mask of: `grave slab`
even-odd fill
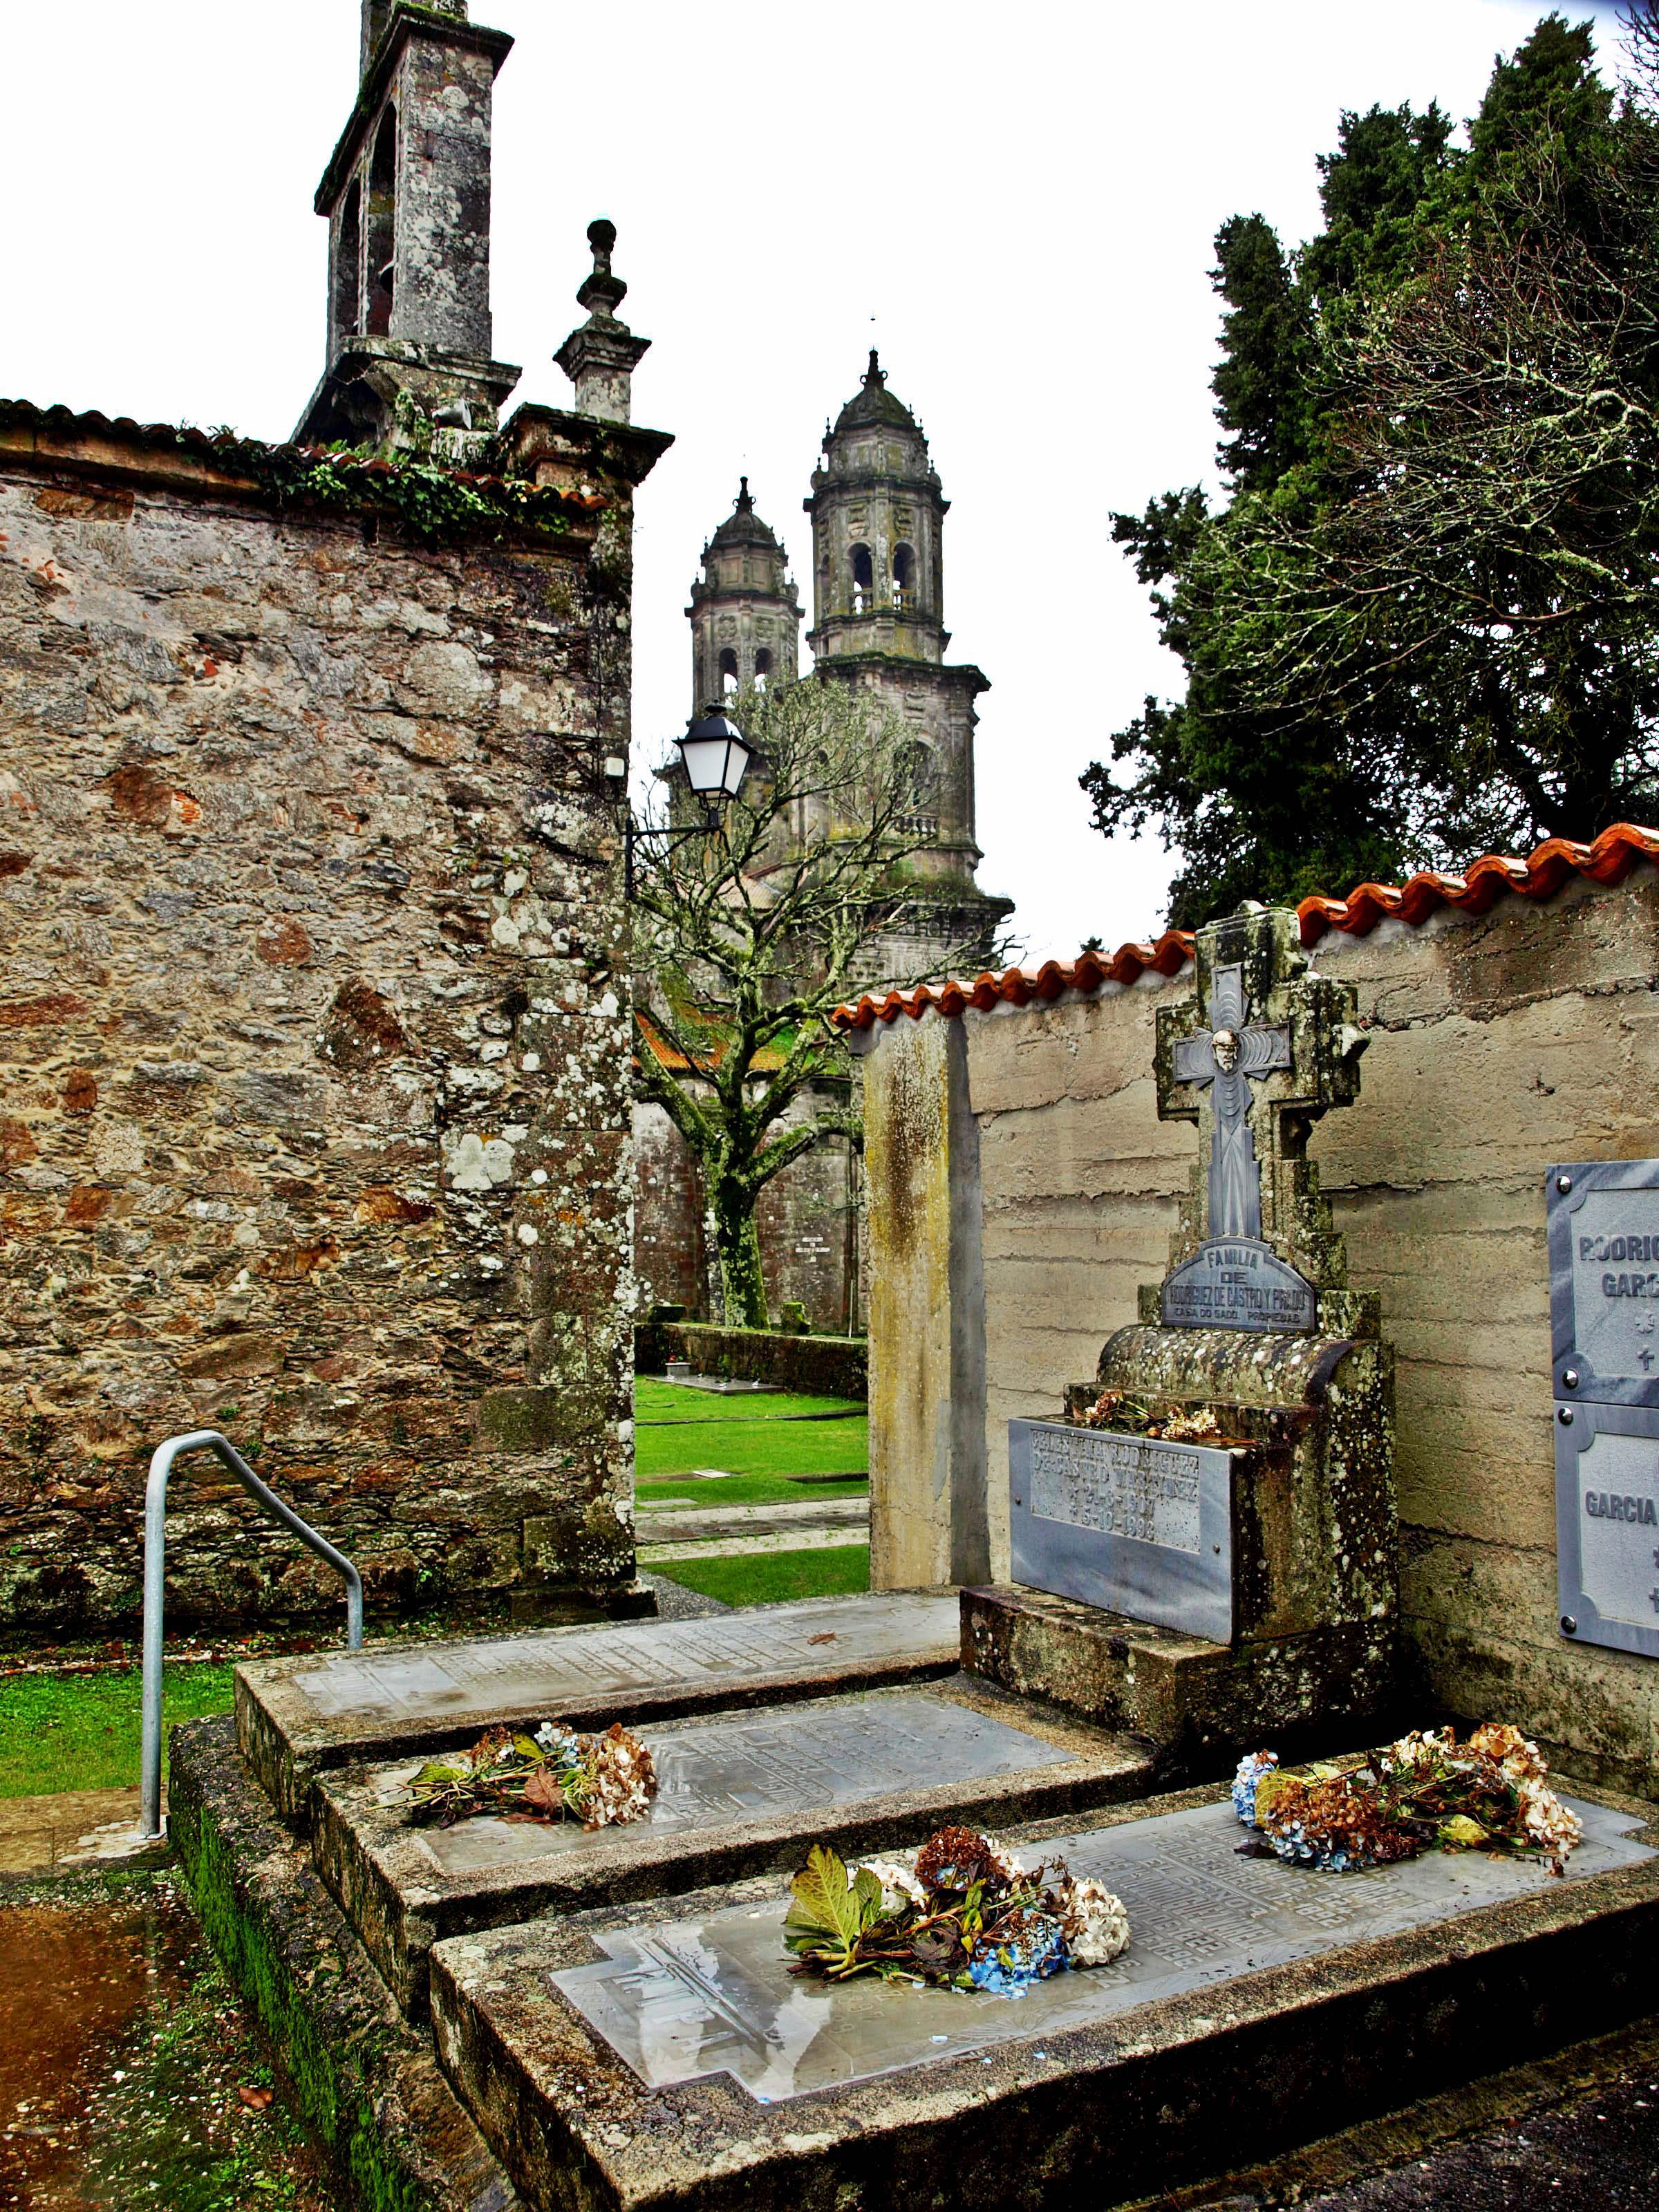
[[[1151,1766],[1143,1747],[959,1679],[936,1686],[879,1692],[646,1727],[660,1790],[646,1820],[588,1834],[580,1826],[475,1818],[447,1829],[415,1826],[408,1818],[408,1783],[421,1762],[410,1759],[319,1777],[313,1800],[313,1851],[319,1869],[400,2005],[414,2017],[424,2009],[427,1960],[433,1942],[469,1930],[629,1899],[656,1898],[769,1870],[795,1870],[812,1838],[831,1841],[842,1852],[914,1846],[944,1821],[1048,1817],[1145,1794]]]
[[[656,1917],[622,1909],[451,1939],[433,1952],[430,2002],[438,2058],[530,2204],[726,2208],[886,2212],[916,2205],[1052,2207],[1080,2186],[1106,2206],[1238,2165],[1640,2016],[1653,2002],[1646,1948],[1659,1932],[1659,1837],[1651,1808],[1589,1795],[1571,1799],[1587,1830],[1563,1880],[1531,1863],[1435,1853],[1403,1866],[1342,1876],[1237,1855],[1241,1832],[1224,1799],[1206,1790],[1012,1833],[1030,1856],[1054,1851],[1117,1889],[1131,1918],[1130,1951],[1112,1966],[1057,1977],[1018,2001],[855,1982],[834,1988],[792,1977],[781,1941],[785,1885],[761,1880],[710,1892]]]
[[[301,1820],[315,1774],[353,1761],[384,1760],[468,1741],[487,1725],[559,1717],[582,1729],[733,1705],[769,1704],[951,1674],[958,1664],[959,1628],[955,1594],[886,1593],[754,1608],[714,1619],[536,1632],[501,1638],[393,1644],[255,1662],[236,1670],[238,1741],[260,1785],[285,1819]]]

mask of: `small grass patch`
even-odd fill
[[[845,1497],[867,1496],[868,1477],[858,1474],[839,1481],[797,1481],[782,1475],[733,1474],[720,1479],[641,1479],[636,1488],[636,1502],[641,1510],[686,1506],[713,1511],[729,1506],[789,1502],[801,1504]]]
[[[139,1781],[142,1670],[136,1668],[82,1675],[21,1673],[0,1679],[0,1798],[121,1787]],[[230,1710],[234,1701],[234,1662],[165,1667],[163,1682],[163,1751],[173,1723]]]
[[[869,1587],[870,1547],[866,1544],[676,1561],[652,1567],[650,1571],[731,1606],[740,1607],[823,1596],[866,1592]]]
[[[866,1409],[863,1402],[801,1394],[760,1392],[725,1395],[637,1376],[635,1391],[635,1419],[641,1424],[779,1421],[801,1419],[820,1420],[865,1415]]]
[[[714,1467],[735,1475],[783,1477],[792,1474],[822,1473],[860,1476],[868,1468],[867,1419],[862,1416],[843,1421],[777,1424],[641,1426],[636,1432],[636,1479],[642,1483],[663,1480],[698,1467]],[[729,1490],[729,1483],[708,1486]]]

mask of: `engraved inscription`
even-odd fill
[[[1570,1224],[1575,1348],[1601,1378],[1651,1378],[1659,1373],[1659,1189],[1624,1188],[1589,1191]]]
[[[1069,1430],[1043,1425],[1032,1427],[1030,1511],[1040,1518],[1194,1553],[1200,1550],[1200,1458],[1194,1450],[1154,1440],[1102,1431]]]
[[[1602,1619],[1653,1629],[1659,1622],[1659,1440],[1601,1429],[1577,1460],[1579,1505],[1580,1585]]]
[[[1316,1309],[1314,1286],[1263,1243],[1245,1239],[1208,1242],[1168,1275],[1163,1291],[1162,1317],[1167,1326],[1306,1333],[1315,1327]]]

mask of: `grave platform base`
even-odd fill
[[[438,2057],[530,2206],[652,2212],[903,2212],[933,2206],[1038,2212],[1083,2193],[1102,2209],[1145,2200],[1304,2145],[1368,2118],[1626,2024],[1651,2005],[1644,1957],[1659,1931],[1659,1855],[1651,1807],[1585,1802],[1582,1872],[1553,1881],[1537,1864],[1432,1853],[1410,1865],[1340,1876],[1235,1856],[1238,1826],[1213,1785],[1073,1825],[1053,1821],[1007,1834],[1030,1859],[1047,1843],[1121,1893],[1131,1918],[1130,1951],[1113,1966],[1055,1977],[1017,2002],[862,1982],[829,1985],[792,1978],[779,1940],[787,1890],[761,1880],[678,1899],[651,1917],[627,1907],[452,1939],[432,1954],[432,2010]]]
[[[1158,1773],[1165,1780],[1218,1773],[1227,1760],[1270,1742],[1291,1757],[1394,1732],[1395,1625],[1392,1618],[1370,1625],[1344,1624],[1231,1647],[1154,1626],[1068,1598],[1011,1583],[966,1589],[961,1594],[962,1662],[967,1673],[1018,1696],[1036,1698],[1083,1716],[1097,1726],[1145,1738],[1155,1747]]]
[[[266,2037],[307,2132],[333,2166],[341,2207],[398,2208],[398,2212],[520,2212],[521,2200],[435,2062],[429,2039],[403,2021],[385,1985],[313,1869],[308,1851],[283,1827],[239,1753],[228,1716],[184,1725],[172,1731],[167,1827],[211,1943]]]

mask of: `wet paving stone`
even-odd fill
[[[280,2212],[333,2212],[333,2202],[280,2098],[248,2019],[213,1961],[181,1884],[166,1874],[9,1888],[0,1893],[0,2207],[31,2212],[131,2212],[162,2205],[170,2212],[222,2212],[256,2204]]]

